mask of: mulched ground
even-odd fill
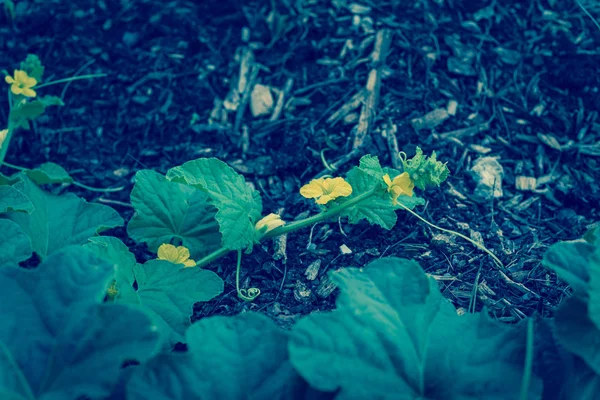
[[[599,54],[600,29],[577,3],[570,0],[479,2],[465,0],[379,1],[310,0],[240,1],[87,1],[17,0],[15,21],[0,15],[0,46],[3,68],[11,72],[28,53],[37,53],[46,67],[45,81],[81,74],[106,73],[106,78],[49,87],[43,94],[63,95],[66,107],[49,110],[30,132],[20,131],[13,141],[6,161],[31,168],[49,160],[61,164],[80,182],[97,187],[125,187],[121,192],[102,194],[65,187],[90,200],[113,205],[127,220],[133,212],[127,204],[135,171],[148,167],[164,173],[170,167],[201,156],[217,156],[241,172],[263,193],[265,213],[283,210],[284,219],[291,220],[312,206],[298,195],[299,187],[335,164],[343,174],[365,153],[377,155],[385,166],[394,163],[393,142],[411,157],[417,145],[447,162],[452,174],[442,188],[422,193],[428,204],[416,210],[431,222],[481,241],[501,259],[512,282],[503,279],[489,257],[463,240],[432,229],[404,212],[390,232],[369,225],[325,224],[287,237],[285,259],[273,259],[276,244],[267,244],[244,258],[244,284],[261,288],[262,294],[254,303],[244,303],[235,296],[233,256],[218,261],[213,268],[227,281],[224,295],[209,303],[197,305],[195,318],[216,314],[227,315],[246,309],[260,310],[286,326],[305,313],[333,308],[335,298],[325,272],[364,264],[383,255],[413,258],[438,279],[445,296],[464,309],[485,307],[499,319],[510,322],[537,313],[547,317],[565,295],[565,286],[539,264],[546,248],[557,241],[578,238],[599,218],[600,190]],[[257,83],[287,92],[279,118],[254,117],[240,98],[237,111],[225,111],[230,90],[238,84],[240,64],[251,53],[255,75],[247,86]],[[368,125],[369,134],[358,151],[353,149],[363,101],[339,118],[335,114],[366,86],[371,69],[378,69],[381,93]],[[471,169],[481,157],[495,157],[503,169],[502,197],[481,198]],[[380,32],[391,33],[390,50],[382,55],[383,63],[374,64],[371,56]],[[152,256],[126,238],[124,228],[112,232],[130,244],[141,262]],[[316,279],[308,280],[304,271],[321,263]],[[587,1],[581,5],[600,19],[600,8]],[[450,101],[457,103],[455,116],[445,112]],[[7,105],[1,100],[0,119],[7,120]],[[343,255],[339,246],[346,245],[353,253]]]

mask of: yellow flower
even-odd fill
[[[116,281],[113,280],[112,284],[110,286],[107,290],[107,293],[110,298],[114,298],[118,293],[118,290],[116,286]]]
[[[5,129],[0,131],[0,150],[2,147],[2,145],[6,138],[8,134],[8,129]]]
[[[27,97],[36,97],[36,92],[31,88],[37,84],[37,80],[33,77],[29,77],[25,71],[21,70],[14,70],[14,77],[8,76],[4,77],[6,82],[11,85],[11,90],[13,94],[18,95],[22,94]]]
[[[339,197],[348,197],[352,192],[352,186],[341,177],[335,178],[321,178],[312,180],[300,189],[300,194],[306,198],[316,198],[316,204],[325,204]]]
[[[192,267],[197,265],[194,260],[190,259],[190,252],[186,247],[182,246],[175,247],[174,245],[168,244],[162,244],[158,249],[158,259],[168,261],[175,264],[182,264],[186,267]]]
[[[274,213],[270,213],[270,214],[264,217],[255,224],[255,229],[262,234],[264,234],[272,230],[281,226],[285,225],[285,221],[281,219],[280,215]]]
[[[411,197],[413,196],[413,190],[415,186],[408,173],[405,172],[395,177],[392,181],[388,173],[383,176],[384,181],[388,187],[388,192],[392,194],[393,204],[398,204],[397,198],[401,195],[405,195]]]

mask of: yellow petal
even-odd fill
[[[319,204],[323,205],[334,199],[335,198],[330,195],[324,195],[315,201],[317,202],[315,203]]]
[[[33,90],[29,88],[26,88],[22,89],[22,94],[27,97],[36,97],[36,92]]]
[[[28,77],[27,73],[25,71],[21,70],[15,70],[14,73],[15,80],[20,83],[24,83]]]
[[[384,182],[385,182],[389,189],[392,185],[392,182],[390,178],[389,174],[385,174],[383,177]]]
[[[159,259],[174,262],[176,261],[178,256],[178,252],[176,247],[170,244],[164,244],[161,245],[158,249],[157,255]]]
[[[5,81],[6,83],[11,84],[15,82],[14,78],[11,76],[7,76],[9,75],[5,76]]]
[[[17,83],[13,83],[11,86],[11,92],[16,95],[18,95],[22,94],[23,90],[21,89]]]
[[[37,80],[35,78],[31,77],[27,77],[24,81],[23,84],[28,87],[30,88],[36,85],[37,84]]]
[[[258,231],[265,231],[261,233],[264,233],[270,231],[278,227],[285,225],[285,221],[281,219],[280,215],[274,213],[270,213],[270,214],[264,217],[255,224],[255,229]]]
[[[312,180],[309,183],[301,187],[300,192],[301,195],[306,198],[315,198],[320,196],[324,193],[322,185],[324,178]]]
[[[184,264],[186,260],[190,259],[190,253],[188,249],[183,246],[179,246],[176,248],[177,252],[177,257],[174,263],[180,264]]]
[[[333,198],[349,196],[352,192],[352,186],[341,177],[331,179],[333,186],[332,190],[331,190],[330,194]]]
[[[192,267],[196,266],[196,262],[194,260],[190,259],[187,260],[183,263],[185,267]]]

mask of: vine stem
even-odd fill
[[[325,211],[302,220],[293,222],[268,232],[260,238],[263,240],[279,236],[307,227],[332,217],[340,213],[347,208],[359,203],[372,196],[378,189],[374,189],[357,196],[339,205],[333,207]],[[229,248],[223,247],[214,251],[196,262],[196,266],[203,267],[216,260],[224,256],[231,251]]]
[[[125,189],[125,187],[123,186],[115,188],[98,188],[92,187],[76,181],[72,181],[73,184],[89,191],[107,193],[113,192],[117,192]],[[5,166],[9,168],[24,172],[31,170],[31,169],[19,166],[3,161],[0,164]]]
[[[398,203],[401,207],[426,224],[438,230],[460,237],[469,242],[486,253],[491,256],[494,261],[500,269],[504,269],[504,266],[500,259],[492,252],[484,246],[470,238],[458,232],[448,229],[440,227],[428,221],[401,203]]]
[[[36,86],[35,88],[37,91],[37,89],[57,84],[71,82],[71,81],[89,79],[91,79],[108,76],[104,73],[100,73],[98,74],[90,74],[60,79],[44,83]]]

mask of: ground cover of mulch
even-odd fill
[[[432,228],[403,212],[394,230],[334,222],[289,235],[286,242],[266,243],[244,257],[244,285],[261,288],[262,295],[251,304],[239,300],[235,293],[235,258],[226,256],[212,266],[226,281],[225,294],[206,304],[197,304],[195,318],[216,314],[231,315],[246,309],[260,310],[286,326],[305,314],[334,307],[335,292],[326,271],[361,266],[383,255],[413,258],[438,279],[445,296],[459,307],[476,311],[487,305],[489,313],[509,323],[537,313],[548,317],[567,293],[564,284],[539,264],[547,247],[558,241],[576,239],[600,219],[600,126],[598,111],[600,29],[591,17],[600,17],[600,6],[564,0],[504,1],[433,0],[413,1],[274,0],[270,1],[102,1],[16,0],[14,19],[0,15],[0,46],[3,70],[12,71],[30,52],[38,55],[46,67],[45,80],[92,73],[107,73],[103,78],[50,87],[43,93],[62,96],[66,106],[49,110],[30,131],[17,132],[6,161],[29,168],[50,160],[63,165],[78,181],[91,186],[123,189],[112,193],[87,192],[74,187],[52,189],[75,192],[90,201],[112,205],[127,221],[134,212],[128,202],[136,170],[150,168],[160,172],[198,157],[219,157],[244,175],[263,195],[265,213],[280,212],[287,221],[316,208],[297,193],[300,186],[316,176],[343,174],[364,154],[376,154],[384,165],[399,165],[398,149],[412,157],[418,145],[447,163],[452,175],[440,188],[422,193],[428,204],[415,210],[430,222],[480,241],[500,258],[506,268],[500,270],[485,253],[464,240]],[[156,256],[129,240],[123,227],[110,232],[128,243],[140,261]],[[490,188],[476,181],[480,177],[496,177]],[[7,120],[7,103],[0,100],[0,120]]]

